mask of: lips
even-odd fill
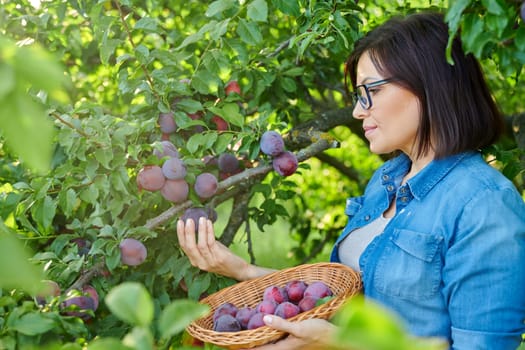
[[[363,126],[364,131],[365,135],[366,136],[370,134],[376,129],[377,129],[377,126]]]

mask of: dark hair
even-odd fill
[[[430,12],[413,14],[403,18],[394,17],[370,32],[356,42],[354,50],[345,64],[345,84],[348,88],[348,78],[350,78],[352,86],[356,86],[357,62],[364,52],[368,53],[377,70],[386,78],[394,78],[393,83],[407,89],[418,97],[421,107],[420,124],[417,135],[416,154],[421,156],[433,148],[436,159],[465,151],[480,149],[495,142],[502,132],[504,127],[503,118],[491,95],[478,62],[472,54],[464,54],[459,37],[455,37],[452,43],[451,54],[454,64],[449,64],[446,59],[446,49],[449,37],[448,27],[442,14]]]

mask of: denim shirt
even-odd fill
[[[362,197],[348,198],[345,211],[349,219],[331,254],[331,261],[338,262],[339,243],[355,229],[372,221],[387,209],[391,200],[396,199],[396,213],[382,233],[373,239],[359,259],[365,296],[386,306],[400,316],[409,332],[418,336],[437,336],[447,339],[452,350],[483,349],[491,350],[516,349],[525,330],[525,203],[512,183],[499,172],[487,164],[478,152],[468,152],[433,161],[401,187],[401,179],[408,172],[411,163],[406,155],[401,155],[385,163],[372,177]]]

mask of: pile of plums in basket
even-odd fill
[[[309,283],[299,280],[292,280],[284,286],[280,286],[274,285],[266,287],[261,301],[253,307],[245,306],[237,306],[229,302],[222,303],[214,312],[213,317],[213,330],[220,332],[232,332],[255,329],[264,325],[263,318],[265,314],[272,314],[286,319],[295,316],[300,313],[310,310],[319,305],[320,301],[332,296],[333,293],[328,285],[321,281],[314,281]]]

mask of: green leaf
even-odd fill
[[[113,314],[123,321],[133,325],[147,326],[152,322],[154,309],[151,296],[142,284],[135,282],[124,282],[111,290],[106,296],[105,301],[108,307]]]
[[[33,206],[31,211],[33,219],[37,222],[38,226],[45,232],[49,232],[54,218],[55,217],[57,204],[50,196],[45,196],[43,200],[37,201]]]
[[[231,8],[235,5],[236,1],[237,0],[218,0],[213,2],[208,6],[208,7],[205,13],[206,17],[212,17],[225,11]]]
[[[123,344],[127,346],[131,347],[135,350],[154,350],[154,340],[150,330],[145,327],[134,327],[131,332],[126,335],[123,340]]]
[[[114,338],[99,338],[88,344],[87,349],[88,350],[109,350],[107,349],[116,350],[133,350],[133,348],[125,345],[118,339]]]
[[[240,19],[238,25],[237,30],[237,34],[240,36],[241,40],[250,45],[256,45],[262,42],[262,35],[259,28],[255,22],[249,22],[243,19]]]
[[[290,15],[296,17],[300,16],[301,12],[300,8],[300,4],[298,1],[282,0],[272,0],[272,4],[285,14]]]
[[[188,296],[193,299],[195,299],[195,300],[199,298],[201,294],[209,288],[211,282],[211,278],[209,273],[203,273],[196,276],[195,277],[188,285]]]
[[[505,15],[505,9],[507,5],[501,0],[481,0],[481,2],[487,9],[489,13],[496,15]]]
[[[116,47],[120,44],[120,40],[116,39],[112,39],[105,37],[104,38],[100,46],[100,56],[101,62],[106,66],[109,62],[110,57],[114,54]]]
[[[229,61],[225,55],[219,50],[215,49],[206,52],[203,56],[202,61],[205,67],[212,73],[218,75],[229,75],[231,70],[229,65]]]
[[[201,69],[193,75],[191,85],[199,92],[203,94],[207,94],[217,89],[218,84],[218,80],[217,76],[204,69]]]
[[[0,61],[0,101],[9,93],[15,88],[15,73],[13,67],[4,63],[4,62]]]
[[[22,245],[13,232],[4,225],[3,221],[0,221],[0,288],[19,288],[28,292],[34,295],[43,287],[40,283],[44,276],[43,272],[34,265],[30,263],[30,252]]]
[[[176,300],[167,306],[162,312],[159,319],[158,326],[161,338],[167,339],[182,331],[195,319],[205,316],[209,311],[209,307],[207,306],[191,300],[186,300]]]
[[[134,29],[138,29],[147,31],[152,32],[157,32],[158,30],[157,21],[153,18],[148,17],[144,17],[139,20],[135,23]]]
[[[248,4],[247,11],[247,17],[255,21],[261,22],[265,22],[267,21],[268,11],[268,6],[266,0],[255,0]]]
[[[55,321],[51,319],[40,313],[33,312],[22,315],[20,318],[15,319],[11,327],[14,330],[23,334],[27,335],[32,336],[44,333],[59,325]]]

